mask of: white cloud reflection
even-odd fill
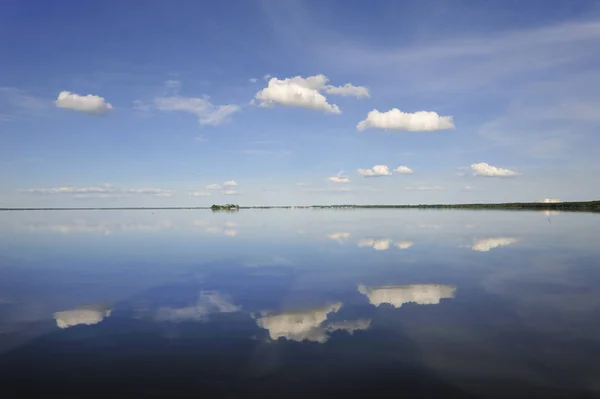
[[[260,317],[256,320],[258,326],[269,331],[269,335],[272,340],[276,340],[280,338],[301,342],[306,340],[321,343],[325,343],[329,338],[331,333],[342,330],[352,334],[356,331],[369,329],[371,323],[371,319],[366,319],[335,321],[327,323],[328,318],[339,311],[343,304],[338,302],[316,308],[304,310],[286,312],[278,314],[271,314],[268,312],[262,312]]]
[[[232,303],[230,299],[225,297],[217,291],[201,291],[198,300],[195,305],[180,308],[166,307],[159,308],[156,313],[155,319],[159,321],[167,321],[177,323],[187,321],[202,321],[207,320],[210,314],[217,313],[230,313],[240,311],[241,307]]]
[[[497,237],[495,238],[479,239],[475,241],[471,248],[474,251],[483,252],[487,252],[494,248],[506,246],[510,245],[518,241],[518,239],[509,237]]]
[[[357,242],[357,246],[362,247],[371,247],[378,251],[384,251],[389,249],[392,245],[400,249],[407,249],[411,247],[414,243],[411,241],[399,241],[394,243],[394,241],[390,239],[386,238],[363,238]]]
[[[445,298],[450,299],[454,297],[456,287],[448,285],[432,284],[419,284],[400,286],[386,286],[370,288],[360,284],[357,290],[362,294],[368,297],[370,303],[375,306],[383,304],[389,304],[396,308],[400,307],[406,303],[414,303],[423,305],[428,304],[439,304],[440,300]]]
[[[93,325],[102,321],[106,317],[110,317],[112,310],[98,305],[91,305],[83,307],[54,313],[54,318],[56,321],[58,327],[62,329],[79,325]]]

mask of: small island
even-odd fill
[[[235,204],[229,204],[221,205],[213,204],[210,209],[213,211],[239,211],[239,205]]]

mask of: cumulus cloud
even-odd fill
[[[380,238],[365,238],[358,241],[357,245],[360,247],[371,247],[378,251],[383,251],[389,249],[392,243],[392,239]]]
[[[201,291],[198,300],[194,305],[180,308],[166,307],[159,308],[156,313],[155,319],[159,321],[167,321],[175,323],[187,321],[206,321],[212,313],[231,313],[240,311],[241,307],[232,303],[230,299],[216,291]]]
[[[392,174],[387,165],[374,165],[372,168],[368,169],[357,169],[357,173],[362,176],[365,177],[375,177],[388,176]]]
[[[157,97],[154,101],[154,105],[158,110],[167,111],[177,111],[190,113],[197,116],[199,123],[203,125],[218,125],[229,120],[231,115],[242,110],[239,106],[234,104],[222,105],[217,106],[212,104],[209,96],[199,97],[191,97],[173,96],[171,97]]]
[[[105,98],[89,94],[84,96],[69,92],[70,91],[61,91],[54,103],[57,107],[76,111],[92,115],[102,115],[113,109],[112,104],[105,102]]]
[[[211,185],[207,185],[204,187],[208,190],[220,190],[222,187],[220,185],[216,184],[209,184]]]
[[[370,304],[377,306],[384,304],[389,304],[396,308],[398,308],[407,303],[414,303],[422,305],[431,304],[439,304],[441,299],[449,299],[454,298],[456,287],[448,285],[430,284],[413,284],[415,285],[395,286],[386,286],[371,288],[361,285],[358,286],[358,291],[369,299]]]
[[[339,302],[312,309],[288,312],[277,314],[271,314],[268,312],[262,312],[261,317],[257,318],[256,322],[258,326],[269,331],[269,335],[272,340],[276,340],[282,338],[300,342],[304,340],[322,343],[326,342],[329,338],[328,334],[337,331],[347,331],[350,335],[356,331],[369,329],[371,323],[371,319],[367,319],[336,321],[327,323],[328,317],[338,312],[343,304]]]
[[[441,186],[407,186],[406,185],[405,190],[412,191],[428,191],[441,190],[444,188]]]
[[[83,307],[54,313],[54,318],[56,321],[58,327],[62,329],[79,325],[93,325],[102,321],[106,317],[110,317],[112,310],[98,305],[91,305]]]
[[[475,241],[471,248],[474,251],[483,252],[487,252],[494,248],[506,246],[510,245],[518,241],[518,239],[510,237],[497,237],[495,238],[480,239]]]
[[[357,124],[357,130],[362,131],[371,128],[389,130],[416,131],[432,131],[454,129],[453,116],[441,116],[432,111],[421,111],[413,113],[405,113],[395,108],[385,112],[381,112],[375,109],[369,112],[366,119]]]
[[[120,188],[107,184],[102,186],[82,187],[71,187],[45,188],[19,189],[18,192],[23,193],[53,195],[68,195],[77,198],[117,198],[135,195],[146,195],[164,197],[172,196],[174,191],[170,190],[157,188]]]
[[[228,180],[230,181],[226,181],[222,184],[225,186],[233,187],[238,185],[236,181],[234,180]]]
[[[413,172],[413,170],[406,166],[400,166],[395,169],[394,168],[394,172],[402,174],[412,174]]]
[[[349,183],[350,181],[351,180],[347,177],[343,176],[343,172],[341,172],[336,175],[337,176],[330,177],[327,179],[331,182],[338,183]]]
[[[255,99],[262,107],[272,107],[278,104],[284,106],[310,109],[335,114],[342,113],[337,105],[329,103],[327,99],[323,93],[335,95],[362,97],[368,97],[369,93],[367,88],[353,85],[349,83],[339,87],[328,85],[328,78],[320,73],[320,75],[310,76],[306,78],[299,76],[284,79],[280,79],[273,77],[269,79],[267,87],[261,90],[255,95]]]
[[[516,172],[505,169],[492,166],[484,162],[479,163],[475,163],[470,166],[473,172],[473,176],[498,177],[510,177],[516,176],[520,175]]]

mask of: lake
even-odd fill
[[[341,397],[518,397],[600,397],[600,214],[541,212],[365,209],[357,210],[243,210],[233,213],[204,210],[65,211],[0,212],[0,371],[3,397],[54,395],[85,397],[94,394],[157,397]]]

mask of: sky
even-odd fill
[[[229,203],[244,205],[371,204],[414,204],[534,201],[552,197],[568,201],[600,199],[600,147],[600,1],[579,0],[478,2],[463,0],[377,0],[367,3],[355,0],[290,0],[148,1],[143,3],[107,0],[102,2],[7,0],[0,5],[0,100],[0,207],[195,206]]]

